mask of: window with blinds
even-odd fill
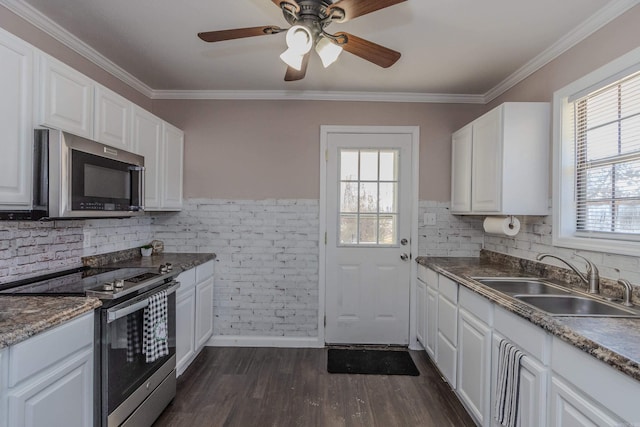
[[[605,233],[614,238],[623,238],[626,234],[634,240],[640,236],[640,71],[579,98],[573,100],[575,172],[576,233],[581,234]]]

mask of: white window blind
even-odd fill
[[[634,240],[640,236],[640,72],[615,82],[578,99],[573,100],[575,166],[576,230],[577,234],[601,234],[624,239],[625,235]]]

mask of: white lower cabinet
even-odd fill
[[[525,319],[495,304],[479,294],[432,270],[419,266],[418,277],[425,285],[425,324],[421,341],[428,354],[455,392],[478,426],[499,427],[494,414],[497,385],[497,372],[500,341],[506,339],[525,353],[521,359],[518,409],[518,427],[572,427],[640,425],[640,406],[636,403],[640,392],[640,383],[574,346],[554,336]]]
[[[458,331],[458,349],[457,392],[466,408],[478,424],[484,426],[490,426],[490,398],[491,360],[492,350],[491,346],[492,330],[490,326],[492,319],[492,310],[491,303],[484,299],[461,287],[459,291]]]
[[[457,357],[457,344],[458,340],[457,333],[457,299],[458,284],[443,276],[440,276],[438,280],[438,328],[436,348],[438,366],[451,387],[455,389],[456,385]]]
[[[426,311],[427,285],[422,280],[418,279],[417,281],[416,294],[416,338],[421,345],[426,349]]]
[[[551,381],[551,391],[550,396],[551,402],[549,426],[556,427],[577,426],[592,427],[609,427],[626,425],[619,420],[614,418],[598,407],[597,403],[574,391],[572,387],[564,382],[561,379],[554,376]]]
[[[194,268],[181,273],[176,279],[181,283],[176,295],[176,367],[178,376],[183,373],[205,345],[213,333],[213,317],[214,261],[209,261]]]
[[[93,406],[94,316],[92,312],[37,335],[11,347],[0,355],[0,366],[3,370],[0,374],[0,426],[9,427],[19,426],[66,427],[83,427],[93,425]]]

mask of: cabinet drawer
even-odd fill
[[[427,273],[428,269],[424,266],[419,264],[418,267],[417,271],[417,275],[418,279],[425,283],[427,283]]]
[[[474,315],[485,323],[490,326],[493,324],[493,305],[489,300],[462,286],[459,286],[459,305]]]
[[[457,342],[457,306],[442,296],[440,294],[438,304],[438,331],[442,334],[455,346]]]
[[[196,269],[192,268],[181,273],[177,276],[176,280],[180,283],[180,287],[178,290],[179,293],[189,290],[191,287],[195,286],[196,280]]]
[[[10,347],[9,364],[9,387],[12,387],[36,373],[49,367],[68,357],[84,347],[93,345],[94,333],[94,314],[90,313],[49,330]]]
[[[198,283],[214,275],[214,261],[212,260],[200,265],[195,268],[196,280]]]
[[[442,275],[439,275],[438,282],[439,293],[445,295],[447,299],[456,304],[458,303],[458,284],[452,280]]]
[[[548,359],[550,340],[545,331],[523,319],[499,307],[495,307],[494,318],[494,328],[502,334],[512,342],[517,343],[521,348],[546,365],[550,362]]]

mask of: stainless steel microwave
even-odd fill
[[[144,214],[144,157],[65,132],[51,129],[36,129],[34,137],[33,162],[33,201],[30,209],[21,211],[0,211],[0,219],[9,220],[38,220],[125,217]]]

